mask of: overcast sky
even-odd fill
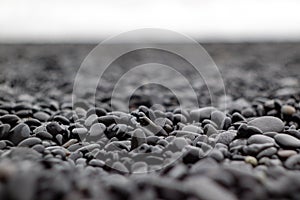
[[[97,42],[109,36],[123,32],[141,28],[162,28],[180,32],[203,41],[213,41],[217,40],[226,41],[278,40],[300,40],[300,1],[296,0],[183,0],[82,0],[0,0],[0,42]]]

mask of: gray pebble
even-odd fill
[[[11,130],[8,137],[9,140],[16,145],[20,143],[21,141],[30,137],[31,130],[30,129],[28,126],[29,125],[23,124],[25,123],[21,123],[19,124],[12,129]]]
[[[275,143],[275,140],[272,138],[264,135],[260,135],[256,134],[258,135],[253,135],[247,139],[248,144],[256,144],[271,143]]]
[[[281,146],[285,148],[300,148],[300,140],[290,135],[286,134],[277,134],[274,138],[277,143]]]
[[[264,117],[259,117],[252,120],[248,122],[248,125],[256,127],[260,129],[261,131],[266,132],[281,132],[284,128],[284,124],[282,120],[276,117],[268,116],[262,116]]]
[[[229,145],[233,140],[236,136],[237,132],[236,134],[236,131],[232,130],[233,131],[228,130],[230,131],[226,131],[219,134],[216,138],[216,142],[218,143],[222,143],[226,145]]]
[[[28,138],[22,141],[17,145],[20,147],[31,147],[37,144],[41,144],[42,142],[42,140],[40,138],[36,137],[30,137],[32,138]]]

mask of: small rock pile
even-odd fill
[[[150,108],[140,106],[129,113],[111,110],[108,106],[94,107],[85,101],[79,102],[73,106],[71,102],[48,99],[23,98],[15,102],[4,100],[0,102],[0,199],[24,200],[119,199],[186,199],[190,200],[199,199],[223,200],[246,199],[300,199],[300,130],[300,105],[297,98],[292,97],[285,100],[262,98],[257,98],[253,102],[237,106],[241,100],[234,101],[228,105],[228,110],[223,112],[213,107],[206,107],[193,109],[167,108],[160,106]]]

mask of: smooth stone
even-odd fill
[[[229,145],[233,140],[236,136],[237,133],[235,132],[237,131],[231,130],[223,132],[222,132],[219,134],[218,135],[216,138],[216,143],[222,143],[226,145]]]
[[[277,153],[279,157],[284,158],[288,158],[289,157],[297,154],[297,152],[293,150],[282,150],[282,149],[277,152]]]
[[[50,122],[50,123],[46,125],[46,128],[49,133],[54,136],[59,135],[57,134],[62,134],[65,130],[56,122]]]
[[[11,127],[9,124],[1,124],[0,127],[0,139],[6,138],[8,136],[9,132],[9,131]]]
[[[198,160],[199,162],[200,156],[200,152],[199,148],[193,147],[194,146],[189,146],[189,147],[185,153],[184,154],[182,158],[183,163],[188,164],[193,164],[197,162]]]
[[[214,134],[218,134],[218,132],[216,128],[210,124],[206,124],[204,127],[204,134],[208,136],[210,136]]]
[[[254,109],[250,107],[246,108],[241,111],[241,113],[244,117],[249,118],[255,116],[255,114],[256,114]]]
[[[281,109],[281,113],[285,115],[289,115],[290,116],[294,114],[295,112],[296,114],[296,110],[293,106],[287,105],[283,105]]]
[[[275,140],[273,138],[263,135],[252,135],[252,136],[248,138],[247,143],[250,144],[256,144],[271,143],[275,143]]]
[[[224,155],[223,154],[220,150],[216,149],[211,150],[208,154],[208,156],[214,159],[219,162],[220,162],[224,159]]]
[[[281,146],[285,148],[300,148],[300,140],[290,135],[286,134],[277,134],[274,138],[277,143]]]
[[[104,167],[105,166],[105,162],[101,160],[97,159],[93,159],[89,161],[89,165],[93,166],[94,167]]]
[[[92,140],[97,140],[104,136],[105,136],[104,132],[106,128],[106,126],[104,124],[100,123],[96,123],[92,125],[90,129],[89,134],[87,139]]]
[[[72,139],[68,140],[65,144],[61,145],[65,148],[68,148],[72,145],[77,143],[79,141],[76,139]]]
[[[203,107],[205,108],[201,108],[193,110],[190,113],[190,118],[194,121],[198,122],[203,120],[205,119],[209,119],[211,117],[211,113],[217,109],[213,107]]]
[[[31,130],[30,129],[28,125],[23,123],[21,123],[19,124],[12,129],[11,130],[8,136],[8,139],[13,143],[16,145],[20,143],[21,141],[30,137]]]
[[[251,156],[246,156],[245,158],[245,162],[251,164],[252,166],[256,166],[258,163],[257,159],[255,157]]]
[[[91,114],[85,121],[84,125],[87,127],[93,126],[91,125],[96,122],[94,121],[99,117],[95,114]]]
[[[203,134],[203,132],[202,128],[199,127],[194,125],[187,125],[183,127],[182,131],[195,132],[193,133]]]
[[[284,164],[286,168],[291,169],[293,169],[300,170],[300,155],[297,154],[297,155],[290,156],[285,162]]]
[[[114,162],[111,167],[113,169],[120,173],[129,173],[129,171],[125,165],[118,161],[116,162]]]
[[[17,145],[20,147],[31,147],[37,144],[41,144],[42,142],[42,140],[40,138],[36,137],[30,137],[32,138],[28,138],[22,141]]]
[[[275,132],[266,132],[264,133],[263,134],[263,135],[273,138],[275,137],[275,135],[279,134]]]
[[[41,144],[37,144],[31,147],[31,148],[40,153],[43,153],[45,151],[45,147]]]
[[[232,119],[232,123],[239,122],[245,122],[246,120],[246,118],[239,113],[238,112],[234,112],[236,113],[233,113],[231,119]]]
[[[189,145],[186,139],[182,137],[178,137],[180,138],[175,138],[168,146],[169,149],[170,147],[172,152],[172,149],[174,153],[175,152],[179,150],[180,151],[184,148]]]
[[[215,112],[214,110],[211,114],[211,121],[212,121],[217,125],[219,129],[222,128],[221,126],[226,117],[226,116],[223,112],[216,110]]]
[[[34,118],[42,122],[44,122],[48,121],[48,120],[50,117],[50,115],[44,112],[40,111],[39,111],[33,114],[33,116]]]
[[[230,127],[232,123],[232,121],[230,117],[225,117],[222,123],[221,122],[221,126],[220,129],[224,130],[228,130]]]
[[[276,117],[268,116],[262,116],[264,117],[259,117],[252,120],[247,123],[249,124],[247,125],[256,127],[259,129],[263,132],[279,132],[283,131],[284,127],[284,124],[282,120]]]
[[[42,124],[39,120],[32,118],[25,120],[24,123],[31,127],[32,126],[36,126],[37,127],[42,125]]]
[[[148,169],[148,166],[146,162],[135,162],[131,167],[131,172],[134,173],[147,173]]]
[[[269,148],[263,150],[259,153],[258,154],[256,157],[259,159],[263,157],[270,157],[277,153],[277,148],[273,147],[269,147]]]
[[[245,124],[241,124],[238,129],[237,136],[237,138],[248,138],[252,136],[253,135],[258,134],[262,134],[262,131],[258,128],[253,126],[249,126]]]
[[[131,143],[131,150],[135,149],[141,145],[145,143],[146,143],[146,136],[144,132],[142,132],[144,131],[140,129],[136,129],[132,134]]]
[[[64,125],[69,125],[70,123],[70,122],[66,117],[59,115],[56,116],[55,117],[54,115],[53,120],[58,122]]]
[[[76,135],[79,135],[79,137],[83,137],[83,138],[87,135],[88,131],[88,129],[87,129],[83,127],[84,128],[76,128],[72,129],[72,133]]]
[[[34,135],[37,135],[35,136],[41,138],[42,139],[46,139],[51,140],[53,137],[51,134],[45,131],[42,131],[38,132]]]
[[[270,147],[272,147],[275,145],[272,143],[266,143],[262,144],[253,144],[246,146],[243,147],[243,152],[249,155],[256,155],[263,150]]]

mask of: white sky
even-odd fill
[[[277,40],[300,40],[300,0],[119,0],[17,0],[0,0],[0,42],[97,42],[109,36],[123,32],[141,28],[163,28],[168,29],[186,34],[194,38],[204,41],[212,41],[216,40],[227,41]]]

